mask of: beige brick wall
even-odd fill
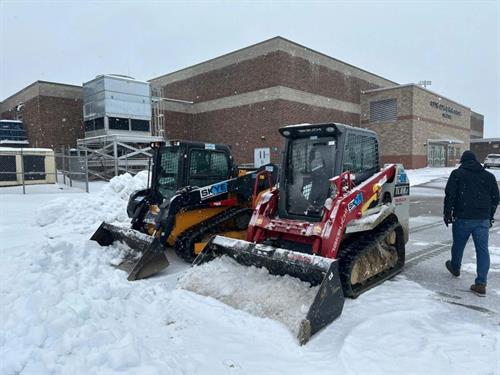
[[[398,117],[403,116],[408,116],[412,114],[413,91],[411,87],[405,86],[388,89],[385,89],[381,91],[367,92],[362,92],[361,101],[361,122],[369,122],[370,106],[370,102],[394,98],[397,100],[397,113]]]
[[[428,139],[450,139],[464,142],[460,147],[461,151],[469,148],[471,119],[471,109],[418,86],[414,85],[404,85],[398,87],[362,93],[360,106],[361,110],[361,126],[376,131],[380,138],[382,159],[391,162],[396,160],[396,156],[405,161],[405,166],[414,168],[426,166],[427,150]],[[397,121],[374,123],[370,123],[370,102],[395,98],[397,102]],[[431,105],[431,101],[460,112],[460,114],[449,112]]]
[[[370,123],[370,102],[395,98],[397,101],[397,117],[411,117],[413,90],[409,87],[398,88],[390,89],[368,93],[363,93],[361,97],[361,126],[374,131],[378,134],[381,148],[381,156],[406,155],[410,155],[412,148],[412,123],[411,119],[386,122]]]
[[[470,135],[471,109],[455,102],[423,89],[417,86],[411,86],[414,92],[413,111],[413,142],[412,153],[415,155],[427,155],[427,149],[426,145],[429,139],[454,139],[464,142],[460,147],[462,151],[470,148]],[[440,109],[431,106],[430,102],[435,102],[452,108],[460,112],[460,115],[449,113],[451,118],[443,117],[443,113],[448,113]]]
[[[456,126],[470,131],[470,124],[471,112],[470,108],[464,106],[456,102],[450,100],[439,95],[424,89],[419,86],[411,86],[414,93],[413,96],[413,115],[423,117],[449,125]],[[451,114],[450,112],[451,119],[444,117],[442,113],[448,113],[430,105],[430,101],[436,102],[440,105],[447,106],[459,111],[462,115]]]
[[[413,144],[412,153],[416,155],[427,155],[427,149],[426,145],[429,139],[456,139],[464,142],[460,147],[462,152],[463,151],[470,148],[470,134],[468,130],[464,129],[456,129],[423,120],[413,120]]]

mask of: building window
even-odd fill
[[[145,120],[140,120],[132,119],[131,122],[131,130],[134,131],[142,131],[149,132],[150,128],[149,121]]]
[[[23,155],[23,164],[25,176],[23,177],[27,180],[46,180],[45,169],[45,156],[41,155]]]
[[[85,132],[87,132],[94,131],[94,120],[86,120],[85,122],[84,120]]]
[[[109,117],[109,129],[121,130],[125,130],[128,131],[129,129],[129,121],[128,119],[112,117]]]
[[[94,126],[95,130],[99,130],[104,129],[104,118],[100,117],[102,118],[98,118],[94,119]]]
[[[85,131],[86,132],[90,132],[92,131],[104,129],[104,118],[95,118],[97,119],[88,120],[84,121]]]
[[[370,123],[384,122],[397,121],[397,100],[393,98],[394,99],[389,99],[377,101],[370,102]]]
[[[17,180],[16,169],[16,156],[14,155],[0,155],[0,164],[2,167],[2,173],[0,173],[0,181],[15,181]]]

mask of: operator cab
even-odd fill
[[[371,131],[340,124],[330,123],[322,124],[304,124],[281,127],[280,132],[286,139],[285,151],[282,168],[283,172],[280,177],[279,217],[301,220],[306,218],[310,221],[319,221],[322,215],[323,207],[327,198],[331,196],[331,185],[329,180],[344,171],[348,171],[355,175],[355,183],[358,184],[370,177],[379,170],[379,161],[378,142],[376,134]]]
[[[153,189],[161,196],[161,200],[169,200],[174,196],[177,191],[186,186],[199,187],[210,185],[217,182],[229,179],[234,175],[236,169],[228,146],[223,145],[184,141],[169,141],[159,147],[155,162],[156,167],[153,167]]]

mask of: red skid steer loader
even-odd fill
[[[307,283],[308,287],[319,287],[311,303],[298,323],[297,333],[300,344],[306,343],[311,336],[333,321],[341,314],[345,297],[355,298],[368,289],[401,272],[405,259],[405,245],[408,239],[409,205],[409,181],[402,165],[392,164],[380,168],[378,141],[375,132],[334,123],[286,126],[279,130],[286,140],[279,185],[262,196],[256,206],[247,231],[246,241],[218,236],[213,237],[195,260],[190,273],[195,275],[212,260],[225,256],[245,266],[265,267],[271,275],[288,275]],[[189,287],[189,281],[184,280],[179,287],[197,292],[196,288]]]

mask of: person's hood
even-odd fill
[[[460,166],[460,168],[462,168],[472,172],[479,172],[483,170],[484,169],[482,165],[476,160],[465,160]]]

